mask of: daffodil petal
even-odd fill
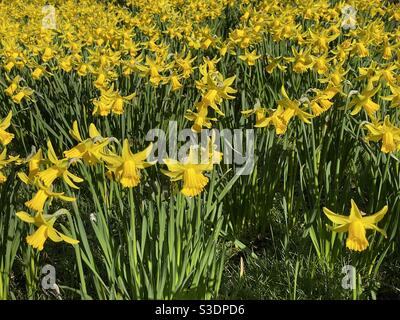
[[[331,231],[339,233],[346,232],[348,231],[349,225],[350,224],[342,224],[344,225],[340,225],[336,227],[332,227],[328,226],[329,229],[331,229]]]
[[[377,231],[382,234],[385,238],[387,238],[387,234],[385,230],[378,227],[374,224],[366,224],[364,225],[366,229],[372,229]]]
[[[329,208],[324,207],[323,210],[323,211],[330,221],[331,221],[336,224],[340,224],[341,225],[349,223],[349,218],[345,216],[339,215],[335,213],[328,209]]]
[[[62,233],[56,230],[57,234],[62,238],[62,240],[70,244],[74,245],[79,243],[79,240],[77,240],[65,235]]]
[[[58,234],[56,230],[52,228],[49,228],[48,233],[48,237],[54,242],[60,242],[64,240],[58,235]]]
[[[133,155],[134,161],[137,162],[144,161],[150,154],[153,148],[153,144],[151,142],[148,147],[142,151],[137,153]]]
[[[350,219],[354,218],[361,219],[363,218],[360,211],[358,207],[353,199],[351,199],[351,204]]]
[[[26,212],[22,211],[20,211],[16,213],[16,216],[23,221],[29,223],[35,223],[35,218],[30,215]]]
[[[385,215],[386,215],[388,208],[388,207],[386,204],[381,210],[376,213],[372,215],[368,216],[362,218],[363,222],[367,224],[375,224],[382,220]]]

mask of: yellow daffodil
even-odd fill
[[[28,163],[28,169],[29,171],[27,176],[24,172],[18,172],[17,174],[21,181],[28,185],[33,184],[35,184],[37,179],[37,174],[38,174],[40,170],[40,166],[44,161],[42,151],[40,148],[37,152],[36,151],[34,147],[31,154],[22,162],[24,163]]]
[[[46,187],[50,186],[57,178],[62,177],[65,182],[71,187],[77,189],[79,188],[73,183],[79,183],[83,181],[83,179],[78,177],[67,170],[71,163],[70,159],[58,159],[52,145],[50,141],[47,142],[48,150],[48,159],[52,165],[43,171],[39,172],[38,175],[39,179],[43,182]]]
[[[7,154],[7,150],[5,147],[0,155],[0,184],[5,182],[7,179],[7,178],[2,171],[5,167],[11,163],[16,162],[20,163],[19,162],[19,156],[12,156],[7,159],[6,160]]]
[[[180,83],[180,77],[178,75],[174,74],[169,77],[171,85],[172,92],[180,89],[184,86]]]
[[[400,149],[400,129],[393,125],[390,121],[389,116],[386,116],[383,122],[379,122],[375,121],[375,122],[365,125],[369,131],[369,135],[366,137],[367,141],[372,141],[377,142],[382,140],[382,144],[381,151],[385,153],[388,153],[396,151]]]
[[[42,58],[43,62],[46,62],[53,58],[55,53],[53,49],[49,47],[46,47],[43,53]]]
[[[292,117],[296,116],[302,121],[305,123],[311,123],[310,118],[311,120],[314,116],[306,112],[300,108],[301,103],[299,101],[295,100],[291,100],[288,96],[284,87],[282,86],[281,90],[281,94],[283,97],[283,99],[277,101],[278,106],[281,106],[284,111],[282,113],[281,117],[284,119],[285,123],[289,123]]]
[[[29,173],[29,177],[33,177],[34,176],[39,172],[40,168],[40,166],[44,160],[43,157],[42,151],[40,148],[33,156],[27,159],[28,163]]]
[[[23,211],[16,212],[17,217],[23,221],[30,224],[34,224],[38,229],[32,234],[26,237],[27,243],[39,251],[43,250],[44,244],[49,237],[53,242],[59,242],[64,241],[70,244],[74,245],[80,242],[58,231],[54,228],[54,224],[58,217],[64,214],[68,214],[68,211],[65,209],[61,209],[51,215],[46,215],[39,211],[34,217]]]
[[[192,131],[200,133],[203,127],[208,128],[208,129],[212,127],[212,125],[211,121],[217,121],[217,119],[208,117],[208,107],[200,102],[196,106],[197,112],[194,112],[188,109],[185,115],[185,118],[191,121],[194,121],[194,124],[192,126]]]
[[[86,76],[89,72],[93,72],[93,69],[91,65],[87,63],[82,62],[78,62],[80,63],[77,63],[76,68],[77,74],[81,77],[82,77]],[[106,79],[106,75],[104,73],[100,73],[94,84],[99,89],[104,87],[107,83],[108,79]]]
[[[46,66],[40,65],[36,65],[35,69],[32,71],[31,75],[34,80],[38,80],[44,76],[52,75],[53,74],[48,71],[47,72]]]
[[[250,66],[254,66],[256,64],[256,60],[258,60],[261,56],[262,55],[257,55],[256,50],[250,52],[246,50],[244,55],[239,55],[239,59],[243,61],[248,65]]]
[[[346,72],[343,68],[342,65],[338,64],[334,69],[334,70],[329,73],[326,78],[319,79],[319,82],[323,83],[327,83],[334,87],[340,87],[345,75],[347,74],[348,70]]]
[[[388,96],[381,96],[381,99],[387,101],[391,101],[391,103],[390,107],[392,108],[396,108],[400,106],[400,87],[396,85],[389,85],[390,89],[392,94]]]
[[[184,59],[182,55],[176,55],[175,60],[175,61],[179,67],[179,68],[182,73],[182,77],[185,79],[189,77],[193,74],[194,70],[194,68],[192,65],[192,64],[196,58],[191,56],[191,52],[188,52],[188,53]]]
[[[332,100],[339,91],[340,90],[336,87],[329,87],[329,86],[324,90],[313,90],[317,93],[315,97],[308,103],[312,111],[315,116],[318,116],[325,112],[331,108],[333,104]]]
[[[165,81],[165,77],[161,75],[163,71],[164,72],[170,69],[172,65],[168,65],[164,64],[160,59],[153,60],[148,55],[146,58],[146,65],[142,65],[138,64],[137,67],[141,73],[139,73],[143,76],[149,76],[149,80],[152,85],[156,87],[160,84],[160,83]]]
[[[136,95],[136,93],[133,93],[127,96],[122,96],[117,92],[113,102],[112,107],[111,109],[114,114],[122,115],[124,113],[124,109],[125,103],[132,100]]]
[[[395,75],[396,77],[396,73],[393,71],[395,71],[399,68],[394,64],[390,64],[383,67],[380,67],[376,72],[376,74],[381,83],[391,86],[395,85],[396,80]]]
[[[313,62],[312,58],[308,50],[306,50],[302,49],[298,51],[293,47],[292,46],[292,50],[294,57],[289,57],[285,58],[285,60],[293,63],[293,71],[296,73],[303,73],[312,67],[313,63]]]
[[[75,140],[79,142],[76,146],[71,149],[64,152],[64,156],[69,159],[83,159],[84,163],[88,165],[95,165],[101,161],[101,152],[104,152],[104,149],[110,140],[107,138],[103,138],[93,123],[89,124],[89,138],[84,140],[82,138],[79,131],[77,121],[74,121],[72,130],[70,130],[70,134]]]
[[[131,100],[135,97],[135,93],[124,97],[120,95],[120,93],[114,90],[113,84],[108,90],[100,88],[101,94],[100,98],[94,100],[93,103],[95,107],[93,111],[92,115],[98,114],[101,116],[107,116],[112,112],[116,114],[120,115],[124,113],[124,103]]]
[[[71,197],[65,196],[63,192],[53,192],[52,190],[52,186],[46,187],[42,184],[38,182],[37,185],[38,189],[39,189],[32,199],[26,202],[25,203],[26,206],[31,209],[37,211],[43,211],[44,206],[46,202],[49,198],[58,198],[61,200],[70,202],[75,201],[75,197]]]
[[[278,68],[280,71],[285,72],[287,67],[281,64],[281,61],[283,61],[283,57],[279,56],[277,57],[268,57],[268,64],[266,67],[266,71],[270,74],[272,74],[275,69]]]
[[[102,158],[108,165],[110,172],[112,172],[116,180],[120,182],[122,186],[130,188],[135,187],[140,183],[140,170],[149,167],[155,163],[146,162],[146,160],[152,151],[153,145],[151,144],[144,150],[135,154],[132,153],[130,149],[128,139],[125,139],[123,143],[122,154],[121,156],[113,154],[102,154]]]
[[[3,119],[3,120],[0,124],[0,143],[4,146],[5,146],[11,142],[14,137],[14,134],[5,131],[10,126],[11,122],[12,115],[12,111],[10,111],[7,116],[7,117]]]
[[[330,221],[339,225],[331,229],[335,232],[348,232],[348,236],[346,241],[346,245],[350,250],[359,251],[364,251],[369,245],[366,235],[366,230],[371,229],[376,230],[386,237],[386,232],[375,225],[382,220],[388,210],[388,206],[384,206],[379,212],[369,216],[363,216],[361,212],[354,201],[351,199],[351,208],[350,215],[348,216],[339,215],[324,207],[323,211]]]
[[[16,75],[12,81],[7,77],[7,78],[10,82],[10,85],[3,91],[5,92],[7,96],[12,97],[15,92],[17,91],[19,84],[22,79],[22,77],[18,75],[17,76]]]
[[[101,116],[106,116],[110,114],[115,100],[115,93],[113,89],[113,87],[106,89],[100,88],[101,94],[100,98],[93,100],[93,103],[95,107],[92,114],[94,115],[97,114]]]
[[[266,119],[267,109],[261,107],[259,100],[257,98],[257,101],[253,109],[241,111],[242,115],[246,118],[253,114],[257,115],[256,116],[256,122],[255,127],[265,127],[266,125]]]
[[[324,53],[328,51],[329,49],[329,43],[336,39],[340,34],[340,32],[336,32],[331,34],[329,34],[330,30],[326,29],[320,33],[316,33],[310,30],[309,32],[310,36],[310,40],[308,42],[313,49],[313,52],[318,53]]]
[[[97,77],[95,81],[94,80],[94,85],[97,89],[102,90],[103,90],[107,89],[109,82],[113,80],[117,77],[116,73],[112,71],[103,69],[101,69],[97,71]],[[90,70],[90,66],[83,64],[82,63],[79,67],[78,71],[82,77],[83,76],[86,75]]]
[[[380,66],[374,61],[372,61],[369,67],[360,67],[359,70],[360,76],[355,79],[362,80],[366,79],[370,82],[374,84],[379,81],[386,85],[393,86],[396,80],[394,71],[397,70],[397,66],[394,64],[389,64],[384,66]]]
[[[236,29],[231,32],[229,36],[230,41],[234,43],[239,45],[242,49],[248,48],[251,44],[253,40],[253,36],[251,36],[255,33],[251,31],[250,28],[246,28],[242,29]]]
[[[373,117],[375,112],[379,110],[380,107],[377,103],[373,102],[371,98],[380,90],[380,86],[374,87],[373,83],[369,82],[366,88],[359,94],[349,103],[349,108],[354,108],[352,112],[351,111],[351,115],[355,115],[359,113],[363,108],[371,118],[372,117]]]
[[[275,128],[277,136],[285,133],[287,129],[287,123],[282,116],[284,111],[281,105],[275,110],[270,110],[261,107],[259,100],[258,99],[253,109],[247,110],[242,111],[243,116],[246,118],[253,114],[257,115],[256,116],[256,122],[254,127],[259,128],[267,127],[272,124]]]
[[[269,110],[262,108],[255,110],[256,118],[256,124],[253,126],[259,128],[267,127],[271,125],[275,126],[275,133],[278,135],[282,135],[287,131],[288,123],[284,118],[284,111],[283,107],[278,105],[277,109],[273,109]],[[268,112],[268,117],[267,115]]]
[[[69,55],[63,58],[59,59],[59,65],[62,70],[68,73],[69,71],[70,73],[73,69],[73,56]]]
[[[353,47],[353,53],[357,55],[359,56],[357,57],[363,58],[368,57],[370,53],[369,52],[368,46],[366,42],[367,41],[360,40],[358,41],[356,41]]]
[[[21,88],[19,92],[12,96],[12,101],[17,104],[21,104],[22,100],[25,98],[29,100],[33,93],[33,90],[29,88]]]
[[[206,106],[209,106],[215,110],[219,114],[223,116],[225,114],[219,109],[218,105],[222,102],[223,99],[233,99],[236,97],[229,95],[238,92],[231,87],[236,77],[236,76],[231,77],[224,80],[224,77],[218,72],[214,72],[212,73],[207,73],[205,76],[206,83],[204,86],[204,79],[202,83],[198,82],[197,85],[203,92],[201,103]]]
[[[215,164],[219,164],[222,160],[223,156],[223,152],[220,152],[217,144],[215,143],[217,138],[215,131],[211,130],[211,137],[206,138],[208,142],[206,146],[207,147],[201,147],[201,155],[200,155],[202,162],[207,161],[207,158],[210,163]]]
[[[188,157],[181,162],[173,159],[163,159],[169,170],[162,170],[163,173],[169,177],[173,181],[183,180],[183,186],[181,190],[182,194],[186,196],[191,197],[195,196],[201,193],[208,182],[208,178],[204,176],[203,172],[212,170],[213,166],[213,162],[207,159],[206,163],[200,163],[199,158],[198,149],[191,147],[189,153]]]
[[[382,53],[382,58],[386,60],[390,60],[391,59],[393,55],[393,51],[397,49],[399,46],[399,44],[398,43],[394,44],[390,44],[389,41],[388,37],[386,35],[384,42]]]
[[[141,55],[135,57],[135,53],[133,56],[132,54],[130,60],[124,61],[122,61],[123,65],[123,69],[122,72],[124,76],[128,76],[132,74],[133,73],[139,72],[139,70],[137,67],[143,60],[142,54],[139,54]]]
[[[311,57],[311,58],[313,62],[313,68],[319,75],[326,74],[329,70],[329,62],[334,58],[327,58],[327,54],[325,54],[318,57]]]

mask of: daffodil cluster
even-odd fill
[[[6,117],[7,118],[2,119],[0,123],[0,143],[1,147],[0,160],[0,184],[6,183],[7,177],[4,171],[6,168],[12,164],[19,164],[20,162],[19,156],[7,156],[7,146],[14,138],[14,134],[7,131],[11,124],[12,112],[11,110]]]
[[[0,123],[0,184],[7,182],[8,167],[26,165],[27,169],[19,170],[17,177],[35,193],[24,205],[35,214],[19,212],[17,217],[38,227],[37,231],[27,238],[29,244],[41,250],[47,237],[56,242],[65,241],[74,244],[78,242],[52,228],[57,217],[66,214],[65,209],[49,215],[49,210],[53,201],[74,202],[77,198],[66,194],[66,186],[75,190],[85,181],[79,173],[79,166],[105,166],[108,177],[127,189],[139,186],[145,169],[155,164],[147,160],[153,149],[151,144],[142,150],[133,151],[129,140],[103,136],[96,127],[103,128],[115,120],[131,124],[130,110],[157,109],[158,105],[139,106],[137,102],[159,100],[168,103],[177,97],[190,101],[179,115],[195,133],[221,125],[228,110],[245,123],[256,128],[272,128],[276,135],[289,135],[296,122],[308,125],[339,112],[345,120],[361,124],[364,142],[376,144],[383,153],[397,153],[400,149],[400,133],[398,110],[400,106],[399,37],[400,5],[378,1],[352,0],[347,1],[309,0],[284,1],[274,0],[191,0],[126,0],[122,6],[115,1],[76,0],[54,1],[54,23],[49,25],[40,8],[48,4],[46,0],[17,1],[0,3],[0,83],[6,108]],[[85,101],[76,101],[77,108],[71,120],[85,117],[84,121],[74,121],[70,133],[76,145],[60,153],[63,143],[56,143],[54,138],[48,140],[46,150],[32,148],[32,153],[24,159],[8,154],[7,147],[18,134],[10,129],[13,113],[41,112],[39,101],[64,80],[85,88]],[[181,193],[189,197],[200,195],[209,181],[206,173],[212,171],[222,155],[213,151],[199,162],[196,157],[204,151],[192,147],[184,160],[164,159],[166,167],[161,171],[173,181],[182,181]],[[375,228],[383,213],[370,219],[363,218],[353,202],[350,218],[339,218],[327,209],[324,211],[329,219],[341,225],[335,231],[349,231],[348,248],[359,251],[367,249],[365,229]],[[244,80],[264,77],[267,81],[258,90],[260,96],[251,96],[242,89]],[[68,99],[74,100],[72,89],[66,87]],[[89,131],[84,135],[77,126],[85,126]],[[349,7],[357,9],[357,14],[348,14]]]

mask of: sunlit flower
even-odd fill
[[[11,122],[12,115],[12,111],[10,111],[7,116],[8,117],[4,118],[0,124],[0,143],[4,146],[5,146],[11,142],[14,137],[14,134],[5,131],[10,126]]]
[[[243,55],[239,55],[239,59],[243,61],[248,65],[250,66],[254,66],[255,65],[257,60],[261,57],[261,55],[257,55],[255,50],[251,52],[245,50],[245,54]]]
[[[17,174],[21,181],[28,185],[33,184],[35,184],[37,179],[37,174],[39,173],[41,164],[44,162],[43,153],[42,155],[42,151],[40,148],[36,153],[34,147],[32,148],[32,152],[24,161],[23,159],[23,163],[28,163],[28,167],[29,171],[27,176],[24,172],[18,172]]]
[[[278,106],[280,106],[283,110],[281,117],[284,119],[285,123],[289,123],[290,120],[295,116],[296,116],[302,121],[305,123],[311,123],[310,118],[311,120],[314,116],[310,114],[305,111],[301,108],[301,104],[299,101],[290,99],[287,94],[285,89],[282,85],[281,92],[281,96],[282,94],[283,98],[277,101]]]
[[[33,94],[33,90],[29,88],[22,88],[19,92],[12,96],[12,101],[17,104],[21,104],[21,103],[24,98],[29,100],[30,98]]]
[[[130,149],[128,139],[125,139],[123,143],[122,154],[121,156],[113,154],[102,154],[102,158],[108,165],[109,170],[112,172],[116,180],[120,182],[122,186],[130,188],[135,187],[140,183],[140,170],[149,167],[155,163],[146,162],[146,160],[152,151],[153,145],[151,144],[144,150],[135,154],[132,153]]]
[[[376,121],[372,123],[366,124],[367,129],[369,130],[369,135],[365,138],[369,141],[377,142],[382,140],[382,144],[381,151],[385,153],[388,153],[396,151],[400,149],[400,129],[392,124],[390,120],[389,116],[386,116],[383,122],[378,122]]]
[[[61,209],[50,215],[44,214],[39,210],[34,217],[23,211],[16,212],[17,217],[23,221],[30,224],[34,224],[38,229],[32,234],[27,236],[26,239],[27,243],[39,251],[43,250],[44,244],[48,238],[55,242],[59,242],[64,241],[70,244],[74,245],[80,242],[58,231],[54,228],[54,224],[58,217],[64,214],[68,214],[68,211],[65,209]]]
[[[50,198],[58,198],[61,200],[70,202],[75,201],[75,197],[71,197],[65,196],[63,192],[53,192],[51,186],[47,187],[43,186],[41,183],[37,183],[38,189],[37,193],[36,193],[32,199],[26,202],[25,203],[26,206],[31,209],[37,211],[43,211],[46,201]]]
[[[201,132],[202,128],[204,127],[209,129],[213,126],[211,121],[217,121],[217,119],[208,117],[208,107],[202,103],[201,102],[196,105],[196,108],[197,112],[194,112],[190,110],[187,110],[185,117],[187,119],[194,122],[192,126],[192,130],[195,132]]]
[[[6,160],[7,154],[7,150],[5,147],[0,155],[0,184],[5,182],[7,179],[7,178],[3,172],[3,169],[10,164],[14,162],[20,163],[19,162],[19,156],[12,156],[7,159]]]
[[[103,138],[93,123],[89,124],[89,138],[84,140],[82,138],[79,131],[77,121],[74,121],[72,130],[69,131],[71,135],[79,144],[69,150],[64,151],[64,156],[69,159],[83,159],[84,163],[88,165],[93,165],[99,163],[101,160],[101,152],[104,152],[104,149],[110,140],[107,138]]]
[[[363,216],[361,212],[354,201],[351,199],[351,208],[350,215],[348,216],[339,215],[324,207],[323,210],[328,219],[339,226],[332,228],[332,231],[339,232],[348,232],[348,235],[346,245],[350,250],[359,251],[364,251],[369,245],[366,235],[366,230],[371,229],[376,230],[386,237],[386,231],[375,226],[385,215],[388,209],[388,206],[384,206],[379,212],[369,216]]]
[[[173,181],[183,180],[183,186],[181,190],[182,194],[186,196],[191,197],[195,196],[201,193],[208,182],[208,178],[204,176],[203,172],[212,170],[213,166],[213,161],[210,161],[210,157],[206,157],[206,159],[201,159],[197,148],[191,147],[189,153],[188,157],[181,162],[173,159],[163,159],[169,170],[162,170],[163,173],[169,177]]]
[[[47,142],[48,150],[47,154],[50,162],[51,166],[44,170],[38,173],[39,179],[43,182],[45,186],[50,186],[57,178],[62,177],[65,182],[71,187],[77,189],[79,188],[73,183],[79,183],[83,181],[83,179],[78,177],[70,172],[68,169],[71,163],[69,159],[58,159],[56,155],[52,145],[50,141]]]
[[[372,101],[372,97],[380,90],[380,86],[374,87],[372,82],[369,82],[366,88],[360,93],[349,103],[349,108],[354,108],[352,112],[351,111],[351,115],[355,115],[359,113],[363,108],[371,118],[372,116],[373,118],[374,113],[380,109],[378,108],[380,108],[378,104]]]

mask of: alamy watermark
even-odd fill
[[[342,20],[341,27],[345,30],[351,29],[353,30],[356,28],[357,24],[357,18],[356,20],[357,11],[355,8],[349,5],[347,5],[343,7],[341,11],[342,13]]]
[[[56,282],[56,272],[55,267],[49,264],[47,264],[42,268],[41,272],[43,276],[44,275],[41,280],[41,284],[42,288],[46,294],[50,294],[52,295],[58,299],[62,299],[61,296],[60,289]]]
[[[56,272],[54,266],[47,264],[41,270],[44,275],[41,282],[42,288],[45,290],[51,289],[55,289],[56,285]]]
[[[253,129],[225,129],[221,130],[215,129],[203,129],[199,134],[189,129],[185,129],[178,131],[178,126],[176,121],[169,121],[168,134],[158,128],[149,130],[146,136],[146,140],[154,143],[155,146],[147,160],[163,164],[165,159],[169,158],[182,162],[186,161],[190,150],[197,147],[201,150],[198,154],[195,164],[200,164],[209,163],[210,160],[214,163],[219,163],[220,159],[213,158],[213,155],[222,153],[222,157],[221,162],[228,164],[234,164],[234,170],[236,175],[250,175],[254,167],[254,142],[255,138]],[[184,143],[178,148],[179,142]]]
[[[350,265],[346,265],[342,267],[342,274],[346,274],[345,275],[342,279],[342,288],[346,290],[354,290],[356,287],[356,269],[354,266]]]
[[[54,6],[50,5],[45,5],[44,7],[43,5],[41,12],[45,15],[42,20],[42,27],[45,29],[56,29],[56,10]]]

